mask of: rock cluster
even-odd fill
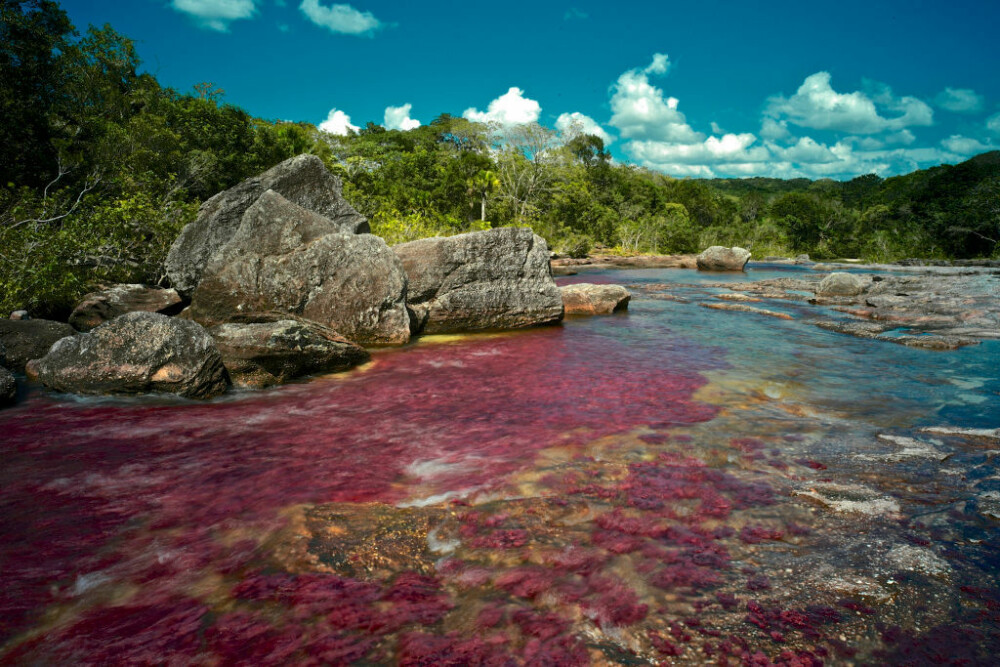
[[[201,399],[223,392],[230,383],[253,388],[279,384],[305,375],[345,370],[370,358],[362,345],[404,344],[415,334],[514,328],[554,322],[563,318],[563,297],[552,279],[547,243],[527,229],[507,228],[413,242],[392,248],[369,232],[367,221],[342,198],[340,181],[316,157],[303,154],[205,201],[196,220],[185,228],[170,250],[165,267],[175,290],[122,284],[88,295],[74,311],[69,325],[38,320],[0,322],[0,340],[6,341],[15,372],[27,368],[28,375],[57,390],[84,394],[166,392]],[[603,297],[610,305],[595,302],[592,310],[616,309],[628,300],[627,292]]]

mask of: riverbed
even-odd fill
[[[683,269],[585,271],[559,281],[625,284],[633,293],[628,312],[517,332],[425,338],[403,348],[377,351],[363,368],[262,392],[233,393],[207,403],[160,397],[75,399],[32,388],[16,407],[0,412],[0,663],[361,664],[867,664],[990,663],[1000,647],[1000,475],[1000,341],[940,352],[848,336],[809,324],[815,307],[789,300],[769,314],[701,308],[726,291],[720,282],[796,277],[805,268],[752,264],[746,274],[705,274]]]

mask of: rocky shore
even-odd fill
[[[504,228],[412,242],[392,247],[371,232],[367,220],[342,198],[340,181],[313,155],[299,155],[204,202],[195,221],[184,228],[171,249],[164,266],[171,286],[114,285],[87,295],[65,323],[30,319],[21,311],[0,323],[0,404],[12,404],[17,392],[15,372],[59,392],[82,394],[170,393],[189,398],[211,398],[234,386],[253,389],[277,385],[307,376],[346,370],[371,358],[364,346],[402,345],[419,335],[520,328],[558,323],[564,315],[568,298],[572,314],[603,314],[627,307],[629,293],[621,286],[611,295],[600,285],[587,301],[578,290],[566,296],[555,284],[546,241],[525,228]]]

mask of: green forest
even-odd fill
[[[165,283],[161,264],[173,240],[206,198],[299,153],[315,153],[343,180],[345,198],[371,220],[373,231],[392,243],[508,225],[529,226],[560,253],[581,257],[596,248],[618,253],[695,253],[710,245],[743,246],[756,256],[809,254],[814,258],[857,258],[882,262],[907,258],[1000,258],[1000,152],[985,153],[957,166],[943,166],[886,179],[871,173],[851,180],[679,179],[613,160],[598,136],[560,133],[541,125],[487,126],[443,113],[428,125],[404,132],[371,124],[348,136],[332,136],[307,123],[264,121],[225,101],[225,92],[213,83],[199,83],[188,93],[165,88],[142,69],[133,42],[107,25],[78,31],[57,3],[45,0],[0,0],[0,106],[0,313],[23,307],[38,315],[62,314],[95,285],[118,282]]]

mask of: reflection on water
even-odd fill
[[[809,326],[793,301],[781,307],[793,320],[700,308],[726,275],[665,270],[603,272],[563,280],[628,283],[634,294],[629,313],[518,333],[430,339],[404,349],[378,353],[369,367],[344,375],[203,404],[161,399],[70,400],[35,391],[19,406],[0,413],[0,510],[4,534],[0,548],[0,662],[353,663],[481,664],[930,662],[987,661],[1000,644],[996,521],[1000,514],[1000,484],[993,458],[1000,448],[995,435],[927,432],[926,427],[996,428],[1000,405],[1000,343],[940,353],[848,337]],[[751,279],[787,276],[792,269],[753,269]]]

